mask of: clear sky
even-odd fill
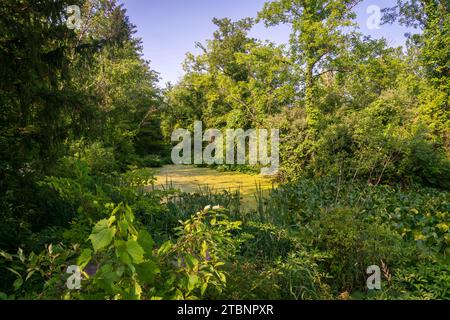
[[[144,58],[151,61],[152,68],[161,74],[161,85],[170,80],[173,84],[182,76],[183,72],[181,65],[187,52],[199,53],[195,46],[196,41],[202,42],[212,37],[215,27],[211,21],[213,17],[222,18],[227,17],[235,20],[246,17],[255,17],[258,11],[262,9],[263,5],[268,0],[119,0],[125,7],[132,23],[137,26],[137,36],[143,39],[144,53]],[[354,9],[358,16],[357,21],[360,27],[360,31],[375,38],[385,37],[390,45],[395,46],[403,45],[405,40],[404,34],[409,30],[397,25],[381,25],[379,29],[368,29],[367,22],[373,13],[366,13],[369,6],[376,5],[381,8],[394,6],[397,0],[365,0]],[[288,43],[290,28],[285,26],[266,28],[262,25],[256,25],[250,35],[259,39],[272,41],[279,44]]]

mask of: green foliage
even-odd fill
[[[226,282],[226,277],[224,272],[220,270],[224,260],[237,249],[235,241],[231,237],[230,231],[238,228],[240,222],[229,222],[224,215],[208,208],[198,213],[181,225],[177,230],[175,242],[168,240],[157,248],[150,234],[136,220],[131,208],[120,203],[111,213],[110,217],[96,223],[89,238],[92,244],[93,250],[85,249],[77,262],[85,268],[88,264],[94,265],[96,270],[94,275],[88,276],[85,270],[86,279],[83,283],[83,289],[77,293],[67,292],[65,298],[128,299],[159,299],[163,298],[180,299],[194,299],[202,297],[210,290],[221,291]]]
[[[113,148],[107,148],[103,147],[101,143],[96,142],[91,145],[81,150],[79,156],[80,160],[84,161],[90,169],[92,174],[97,175],[110,173],[119,171],[118,164],[115,158],[115,154]]]
[[[448,192],[416,186],[406,190],[399,187],[379,186],[369,186],[365,184],[328,179],[304,180],[294,184],[284,185],[272,191],[270,195],[262,205],[263,217],[273,223],[291,226],[300,226],[311,221],[324,209],[354,208],[361,212],[363,218],[370,222],[387,224],[407,240],[413,240],[424,242],[431,248],[443,254],[448,246],[448,230],[445,226],[449,224],[450,200]]]
[[[374,40],[355,32],[353,8],[360,0],[279,0],[266,3],[256,19],[212,19],[217,29],[208,41],[196,44],[201,54],[188,53],[184,64],[185,74],[176,85],[158,88],[158,75],[142,57],[143,49],[123,6],[112,0],[73,0],[81,8],[84,24],[78,31],[66,28],[65,0],[3,1],[0,10],[0,59],[2,63],[0,78],[0,287],[0,299],[427,299],[449,299],[450,214],[449,60],[449,8],[446,1],[398,0],[395,7],[385,9],[385,21],[418,27],[422,32],[408,36],[407,50],[389,47],[386,40]],[[280,128],[281,185],[265,197],[259,187],[254,210],[243,209],[239,192],[216,193],[207,188],[191,194],[177,191],[168,182],[165,190],[155,190],[153,168],[169,162],[170,137],[173,130],[182,127],[192,130],[193,120],[201,120],[208,128]],[[289,24],[292,30],[289,43],[280,46],[249,37],[250,30],[260,20],[267,26]],[[366,267],[374,264],[382,266],[384,287],[378,292],[366,291]],[[75,264],[82,268],[81,290],[70,290],[66,287],[67,267]],[[218,170],[255,171],[258,167],[223,165],[214,167]]]
[[[7,274],[3,276],[2,286],[0,290],[9,291],[8,285],[12,287],[10,299],[38,299],[51,298],[56,299],[63,292],[67,276],[65,272],[67,268],[75,258],[80,251],[79,246],[66,247],[60,244],[55,246],[49,244],[43,251],[38,254],[32,252],[27,256],[23,250],[19,248],[16,254],[9,254],[0,250],[0,266],[1,272]]]
[[[416,255],[414,244],[404,243],[400,235],[391,231],[386,226],[366,222],[361,214],[350,209],[337,209],[330,211],[324,211],[306,227],[311,234],[307,237],[314,248],[330,253],[331,257],[325,261],[324,268],[330,276],[330,285],[338,292],[361,290],[365,289],[366,270],[368,266],[385,264],[393,268],[400,268],[413,263]]]
[[[229,297],[233,299],[281,299],[294,300],[330,299],[332,297],[329,286],[323,281],[328,277],[319,268],[318,263],[328,256],[318,252],[311,252],[304,250],[297,250],[283,258],[279,257],[270,262],[261,263],[251,259],[247,260],[239,260],[231,266],[230,272],[234,275],[228,282],[224,297]]]
[[[200,55],[195,56],[189,53],[185,62],[186,76],[175,86],[169,87],[166,94],[168,107],[163,110],[163,133],[166,139],[170,139],[171,132],[178,127],[191,128],[194,120],[202,120],[205,126],[212,128],[239,128],[260,127],[265,118],[277,112],[282,106],[292,103],[294,91],[289,72],[290,62],[284,53],[285,49],[270,43],[264,43],[248,37],[248,33],[253,24],[252,19],[245,19],[234,22],[227,18],[212,20],[218,29],[214,34],[212,39],[207,41],[205,45],[197,43],[198,47],[204,52]]]
[[[0,76],[0,103],[2,107],[0,139],[2,164],[0,173],[2,177],[1,192],[16,179],[21,180],[49,170],[64,149],[64,139],[89,133],[88,127],[93,117],[92,107],[93,99],[74,84],[72,75],[69,71],[72,54],[77,45],[77,34],[64,26],[66,0],[44,1],[37,4],[32,1],[18,1],[8,0],[3,2],[0,11],[0,25],[2,32],[0,39],[1,46],[0,55],[2,63],[2,72]],[[72,3],[79,6],[83,1],[76,0]],[[84,52],[85,57],[90,57],[89,49]],[[90,49],[91,43],[85,43]]]
[[[143,167],[161,167],[163,162],[160,156],[156,155],[147,155],[139,159],[139,165]]]
[[[394,292],[398,292],[401,299],[426,300],[448,300],[450,297],[449,293],[450,285],[450,269],[448,263],[430,263],[426,264],[422,264],[412,267],[398,270],[394,275],[393,290]]]

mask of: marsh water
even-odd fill
[[[196,167],[189,165],[167,165],[156,169],[156,179],[155,187],[160,188],[172,187],[188,193],[193,193],[197,192],[201,189],[207,188],[213,192],[220,192],[225,190],[230,191],[235,191],[239,189],[241,196],[241,204],[247,207],[254,207],[256,203],[255,196],[257,190],[257,185],[266,194],[274,185],[271,178],[258,175],[236,172],[220,172],[216,170],[208,168]]]

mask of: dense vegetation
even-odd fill
[[[0,299],[450,299],[450,8],[447,0],[401,0],[384,11],[384,23],[398,22],[417,28],[418,34],[408,35],[406,49],[389,47],[385,40],[375,40],[358,33],[353,9],[359,0],[280,0],[266,3],[254,20],[213,19],[217,29],[211,39],[197,45],[203,53],[186,55],[184,78],[161,89],[157,74],[142,57],[142,46],[124,8],[112,0],[70,0],[80,7],[84,20],[79,30],[66,27],[66,0],[4,0],[0,6],[0,156]],[[207,128],[281,128],[281,167],[277,179],[281,184],[268,195],[257,194],[257,208],[245,211],[239,204],[239,193],[207,194],[186,194],[174,189],[156,190],[147,187],[154,181],[152,168],[168,162],[171,132],[178,127],[192,129],[194,120],[202,120]],[[247,32],[258,22],[271,26],[289,23],[292,32],[289,44],[280,46],[249,37]],[[366,290],[366,268],[371,265],[380,265],[383,275],[382,290]],[[81,289],[71,291],[66,285],[70,265],[81,266]],[[242,166],[227,166],[225,170],[250,170]]]

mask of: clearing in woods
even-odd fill
[[[162,167],[155,169],[156,180],[155,185],[156,188],[166,188],[171,186],[184,192],[191,193],[197,192],[202,188],[208,188],[214,192],[220,192],[224,190],[231,191],[240,190],[241,198],[241,204],[246,207],[254,207],[256,204],[255,195],[257,191],[257,184],[266,194],[273,186],[272,179],[268,177],[237,172],[220,172],[216,170],[208,168],[196,167],[189,165],[166,165]]]

